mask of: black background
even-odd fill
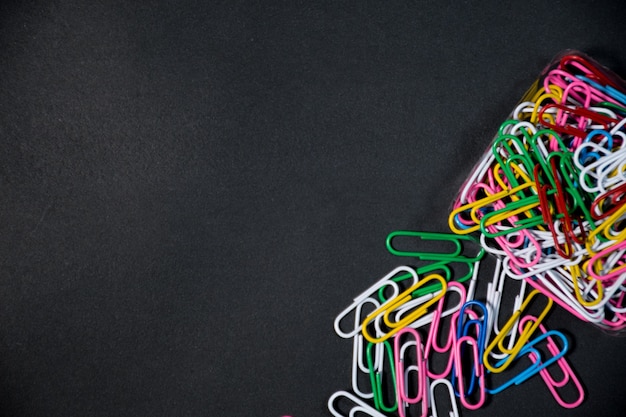
[[[626,77],[626,13],[619,1],[418,2],[156,1],[2,1],[0,13],[0,416],[329,416],[325,403],[333,391],[350,388],[351,343],[334,335],[333,318],[360,292],[403,261],[386,253],[385,235],[396,229],[446,231],[447,213],[455,192],[517,101],[553,56],[567,47],[581,50]],[[620,416],[626,405],[626,339],[611,337],[557,309],[549,316],[550,327],[564,330],[574,345],[568,359],[587,388],[587,401],[575,411],[560,409],[539,378],[492,398],[487,408],[463,416]]]

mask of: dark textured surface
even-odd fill
[[[499,125],[542,68],[560,49],[578,48],[626,77],[626,28],[620,2],[519,2],[509,5],[448,1],[427,3],[178,1],[146,2],[1,2],[0,18],[0,416],[327,416],[326,400],[335,390],[350,388],[351,343],[335,336],[332,319],[356,295],[400,262],[385,252],[384,237],[394,229],[446,231],[447,211],[453,195]],[[626,339],[609,337],[557,310],[550,317],[551,328],[564,329],[576,345],[568,358],[586,386],[588,400],[572,412],[558,408],[539,379],[494,397],[487,408],[463,416],[619,416],[625,407]]]

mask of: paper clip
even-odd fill
[[[574,152],[571,159],[578,172],[578,182],[583,190],[588,193],[604,193],[613,188],[623,183],[626,179],[624,172],[626,168],[626,146],[617,150],[607,149],[606,144],[597,144],[593,142],[583,142]]]
[[[452,266],[456,263],[449,261],[438,261],[417,267],[416,270],[418,276],[425,276],[435,272],[443,276],[447,282],[451,282],[453,273]],[[411,295],[416,298],[427,295],[433,295],[443,289],[436,281],[434,284],[421,287],[416,290]],[[473,274],[473,265],[462,262],[460,263],[464,265],[467,265],[468,273],[460,277],[455,277],[454,280],[458,282],[464,282]],[[400,283],[411,278],[410,274],[405,274],[403,275],[394,277],[392,280],[397,283]],[[378,296],[381,302],[385,302],[389,298],[384,295],[385,288],[381,288],[378,292]]]
[[[393,290],[392,298],[396,297],[399,293],[399,286],[391,279],[402,272],[409,274],[413,280],[413,284],[418,282],[418,277],[416,272],[413,268],[406,266],[400,266],[393,270],[370,287],[353,300],[355,301],[341,312],[336,318],[334,322],[334,328],[337,335],[343,338],[353,338],[360,330],[360,322],[359,317],[363,304],[368,302],[372,302],[370,297],[374,294],[381,288],[388,286]],[[357,325],[348,332],[341,329],[341,321],[353,311],[355,312],[355,321]]]
[[[474,256],[468,257],[461,255],[463,250],[462,241],[468,241],[478,243],[476,239],[471,236],[466,236],[453,234],[415,231],[409,231],[402,230],[396,231],[389,234],[386,240],[386,245],[389,252],[397,256],[414,257],[424,261],[451,261],[472,263],[482,258],[484,254],[483,248]],[[399,237],[414,237],[426,241],[438,241],[451,242],[453,245],[452,251],[448,253],[437,253],[418,251],[404,251],[396,249],[393,244],[394,239]]]
[[[455,354],[455,372],[459,387],[459,398],[464,407],[473,410],[480,408],[485,403],[485,380],[484,369],[480,359],[479,346],[479,342],[470,336],[463,336],[457,340],[454,352]],[[471,394],[472,388],[468,389],[468,393],[466,395],[465,384],[465,378],[463,374],[463,364],[461,351],[464,345],[468,345],[472,346],[472,354],[473,360],[471,380],[478,379],[478,386],[479,398],[475,404],[470,403],[467,395]]]
[[[552,270],[548,270],[535,275],[534,279],[526,280],[527,284],[531,286],[552,300],[574,316],[580,319],[600,326],[605,317],[605,313],[603,309],[588,310],[578,303],[569,288],[567,288],[565,280],[560,277],[558,273]]]
[[[592,86],[598,92],[597,96],[605,100],[612,102],[613,104],[618,103],[622,106],[626,104],[626,95],[614,88],[610,86],[603,86],[589,78],[584,76],[576,76],[581,80],[587,83]]]
[[[573,211],[577,208],[582,208],[585,203],[577,192],[572,191],[573,187],[566,189],[564,183],[571,181],[571,177],[568,172],[571,165],[568,162],[572,159],[565,154],[558,152],[553,152],[548,157],[552,174],[555,180],[556,193],[554,197],[557,209],[563,216],[562,224],[568,245],[566,253],[571,253],[572,241],[583,245],[586,238],[585,230],[582,226],[582,218],[578,222],[580,233],[580,238],[575,232],[575,227],[572,221]],[[568,204],[567,197],[572,199],[572,205]],[[557,158],[560,162],[557,168],[556,162]]]
[[[486,388],[485,391],[492,395],[498,394],[507,388],[514,385],[519,385],[556,362],[565,355],[569,347],[567,340],[561,332],[549,330],[530,341],[519,350],[513,358],[517,359],[528,356],[531,360],[530,366],[495,388]],[[535,345],[547,339],[554,344],[552,337],[556,337],[562,340],[563,348],[546,361],[542,361],[540,351],[535,348]],[[500,366],[508,359],[502,359],[496,366]]]
[[[534,183],[524,183],[513,188],[504,190],[479,200],[462,205],[454,209],[450,214],[448,223],[451,230],[459,235],[463,235],[478,231],[481,228],[479,223],[474,226],[463,228],[457,227],[456,220],[457,216],[464,212],[470,212],[474,216],[476,216],[477,211],[483,209],[489,209],[491,205],[496,202],[516,194],[528,188],[534,187]]]
[[[393,412],[397,410],[398,405],[396,392],[392,395],[394,403],[387,405],[384,402],[383,383],[382,379],[384,375],[388,375],[394,383],[390,384],[393,386],[395,391],[397,389],[395,385],[396,377],[394,354],[392,347],[388,341],[382,341],[383,349],[387,354],[390,372],[385,373],[384,362],[384,358],[379,369],[374,368],[374,361],[372,358],[371,350],[377,345],[373,343],[368,343],[366,350],[369,371],[372,388],[374,403],[376,409],[387,412]]]
[[[447,282],[451,281],[453,273],[450,262],[444,261],[439,261],[416,267],[415,271],[418,277],[428,275],[435,272],[443,276]],[[428,294],[432,294],[442,290],[441,286],[436,283],[429,286],[421,287],[412,293],[412,296],[417,298]],[[404,282],[412,278],[411,274],[404,274],[402,275],[397,275],[391,279],[398,284],[402,284],[405,288]],[[385,295],[385,287],[378,289],[378,297],[381,303],[386,301],[391,297]]]
[[[539,290],[533,290],[526,298],[519,309],[513,314],[502,328],[500,333],[492,340],[483,353],[483,364],[491,373],[499,373],[506,369],[511,363],[548,313],[552,306],[553,302],[551,298],[547,298],[546,306],[538,317],[536,323],[526,327],[521,331],[513,348],[504,348],[503,341],[505,337],[513,328],[520,318],[522,314],[528,307],[535,296],[539,294]],[[489,356],[497,345],[503,353],[509,354],[508,357],[500,361],[493,367],[489,362]]]
[[[586,244],[587,251],[591,254],[595,256],[597,248],[594,247],[603,239],[617,241],[624,241],[626,238],[626,230],[619,231],[616,235],[611,233],[611,228],[624,220],[623,218],[626,214],[626,205],[623,205],[607,218],[598,226],[593,230],[588,233]],[[602,235],[598,238],[596,237]]]
[[[556,362],[564,377],[559,381],[555,380],[550,373],[547,367],[538,371],[548,388],[559,405],[565,408],[574,408],[580,405],[584,399],[584,390],[580,382],[565,357],[562,354]],[[558,388],[562,388],[571,381],[577,393],[576,399],[571,402],[566,402],[558,392]],[[547,338],[547,347],[551,354],[555,356],[559,355],[561,351],[551,338]],[[535,317],[527,316],[520,322],[520,327],[524,326],[526,321],[534,321]],[[533,354],[529,354],[530,358],[533,363],[537,363],[539,359]],[[542,333],[548,332],[543,325],[540,325],[539,328]]]
[[[509,183],[512,187],[516,187],[520,185],[514,172],[508,167],[511,161],[519,162],[519,164],[527,174],[530,172],[530,168],[534,165],[531,160],[526,150],[525,144],[516,136],[509,134],[505,134],[497,136],[492,145],[492,151],[497,162],[503,171]]]
[[[457,322],[457,339],[461,337],[469,334],[470,325],[476,325],[476,336],[478,343],[484,347],[486,341],[487,327],[489,322],[489,315],[487,306],[482,302],[475,300],[470,300],[465,302],[459,311]],[[482,311],[482,315],[480,315],[471,309],[471,307],[477,307]],[[473,313],[474,318],[471,318],[465,322],[466,313],[468,316],[470,312]]]
[[[496,264],[491,282],[487,284],[487,290],[485,306],[486,306],[489,312],[489,320],[487,324],[487,329],[486,340],[489,340],[492,330],[494,330],[494,324],[497,323],[500,307],[503,289],[504,289],[504,273],[502,269],[502,259],[498,257],[496,260]]]
[[[447,288],[447,284],[442,284],[442,290],[435,294],[429,294],[416,298],[413,295],[416,289],[422,287],[425,282],[430,281],[445,283],[445,279],[440,275],[432,274],[423,278],[422,285],[415,284],[412,288],[413,292],[407,292],[407,297],[403,297],[399,296],[395,302],[388,306],[382,316],[384,324],[390,328],[402,326],[407,326],[414,322],[417,318],[424,316],[427,312],[429,307],[434,304],[445,295]]]
[[[604,289],[602,282],[594,279],[594,281],[586,280],[582,273],[581,269],[579,265],[572,265],[570,266],[566,266],[559,270],[563,275],[571,277],[572,283],[572,291],[576,297],[577,300],[583,307],[592,309],[600,303],[603,297]],[[596,299],[589,300],[587,299],[589,294],[593,294]],[[590,291],[595,286],[595,292]],[[585,280],[587,284],[585,287]]]
[[[626,205],[622,205],[603,221],[603,223],[594,230],[594,232],[601,230],[603,235],[607,240],[620,241],[626,240],[626,229],[623,224],[626,219]]]
[[[519,280],[538,276],[538,275],[559,267],[573,265],[580,263],[585,255],[583,250],[574,251],[572,259],[564,258],[556,254],[548,255],[543,255],[543,261],[524,271],[521,271],[513,266],[510,262],[504,262],[503,267],[508,277]]]
[[[373,343],[377,343],[385,341],[406,326],[416,320],[421,316],[425,315],[429,307],[438,301],[443,295],[447,287],[447,283],[441,275],[436,274],[432,274],[420,280],[415,284],[394,298],[390,299],[373,312],[368,315],[362,323],[361,330],[364,337],[369,341]],[[432,281],[437,281],[441,284],[442,290],[439,294],[434,295],[432,298],[397,322],[391,322],[390,315],[392,312],[400,307],[405,303],[411,300],[413,292],[420,287],[428,283],[432,283]],[[375,320],[380,320],[381,316],[390,329],[381,336],[372,336],[368,329],[368,325]]]
[[[555,103],[548,103],[539,111],[539,122],[544,126],[561,134],[569,135],[583,139],[586,135],[585,129],[589,124],[589,122],[599,124],[605,129],[610,129],[611,125],[619,121],[615,119],[598,113],[593,111],[588,108],[567,105]],[[544,114],[547,110],[555,108],[571,117],[576,117],[580,118],[578,128],[575,128],[570,125],[566,124],[561,125],[549,122],[547,117],[544,117]]]
[[[454,347],[456,344],[456,323],[458,315],[458,311],[451,316],[450,326],[446,343],[443,347],[436,346],[436,341],[433,340],[432,344],[428,346],[431,349],[424,355],[426,359],[427,363],[431,363],[434,356],[433,352],[437,352],[440,354],[447,354],[448,358],[444,370],[438,373],[432,368],[432,364],[427,366],[427,377],[436,379],[448,377],[453,372],[454,366]],[[431,336],[434,332],[438,332],[432,325],[428,337],[429,341],[431,337],[436,338],[436,336]]]
[[[364,337],[360,334],[356,334],[353,339],[352,383],[353,391],[362,398],[368,399],[374,397],[374,391],[366,392],[362,390],[359,385],[359,372],[366,375],[371,389],[370,368],[368,363],[363,362],[368,360],[366,349],[364,349]],[[379,372],[382,368],[384,349],[383,344],[376,344],[374,348],[375,350],[372,367]]]
[[[591,203],[591,216],[596,220],[601,220],[612,215],[622,206],[626,203],[626,181],[623,184],[610,190],[599,196]]]
[[[503,269],[509,277],[527,282],[578,317],[605,329],[616,330],[626,326],[626,286],[614,286],[626,273],[626,247],[620,246],[626,239],[626,98],[624,82],[590,61],[573,55],[562,60],[533,85],[498,131],[490,147],[461,188],[448,220],[451,231],[459,234],[480,233],[481,246],[488,252],[502,259]],[[510,356],[513,352],[499,352],[499,348],[513,342],[513,338],[507,336],[508,342],[499,343],[491,354],[492,359]],[[491,288],[490,308],[499,303],[497,288]]]
[[[619,89],[620,87],[618,83],[607,75],[596,65],[595,65],[585,58],[577,54],[567,54],[561,58],[559,65],[562,68],[566,70],[571,67],[575,71],[581,71],[583,74],[597,82]]]
[[[396,388],[398,411],[399,417],[406,417],[405,404],[415,404],[422,401],[427,405],[422,404],[422,408],[428,408],[426,364],[423,354],[423,346],[419,335],[416,330],[409,328],[405,328],[397,333],[394,339],[394,354],[396,371],[395,375],[396,379]],[[416,363],[410,366],[406,366],[405,354],[407,349],[412,346],[416,349],[415,359]],[[415,396],[409,396],[408,389],[409,389],[408,378],[411,373],[416,373],[416,377],[417,387]],[[406,334],[412,336],[412,340],[402,343],[402,336]]]
[[[433,298],[433,294],[430,293],[422,296],[416,297],[414,296],[415,292],[411,295],[411,300],[405,302],[399,307],[382,315],[382,321],[380,320],[375,321],[375,327],[382,329],[382,324],[391,328],[396,327],[396,323],[400,322],[408,316],[417,310],[421,310],[427,302]],[[419,318],[406,324],[406,327],[410,327],[416,329],[428,324],[431,322],[435,312],[430,309],[424,314],[419,316]],[[441,300],[445,294],[444,292],[442,296],[439,300]]]
[[[569,150],[565,145],[559,135],[553,130],[544,128],[537,131],[531,138],[529,142],[531,148],[533,152],[532,154],[536,162],[540,164],[543,170],[547,175],[551,185],[556,185],[552,182],[554,179],[551,173],[550,168],[547,162],[551,152],[557,151],[565,153],[569,152]],[[548,140],[548,145],[544,144],[544,140]]]
[[[606,282],[603,288],[603,297],[601,301],[594,305],[594,309],[603,308],[608,305],[610,301],[614,298],[616,294],[621,294],[624,290],[623,286],[626,281],[626,273],[617,276],[614,280],[610,282]],[[612,323],[612,325],[617,325],[616,323]]]
[[[468,180],[463,187],[460,194],[454,204],[454,209],[461,205],[461,202],[467,201],[467,196],[470,191],[471,185],[485,177],[486,173],[491,170],[491,166],[495,160],[492,153],[488,153],[485,157],[476,167],[472,172]]]
[[[456,366],[460,366],[461,349],[460,345],[467,343],[471,344],[470,339],[473,343],[476,356],[477,367],[483,355],[488,331],[489,316],[487,307],[482,302],[474,300],[470,300],[463,305],[458,313],[456,329],[455,362]],[[474,368],[476,372],[471,375],[469,381],[469,385],[466,392],[463,386],[459,385],[457,395],[463,397],[470,395],[474,391],[476,382],[479,384],[479,389],[484,391],[484,380],[481,382],[482,369],[482,364],[480,367],[481,373],[478,373],[479,368]],[[463,381],[462,375],[458,373],[458,368],[455,367],[452,374],[451,381],[454,388]],[[482,310],[482,316],[470,308],[475,306]],[[470,329],[474,325],[476,330],[474,339],[470,334]],[[465,320],[465,315],[470,316],[468,320]],[[485,396],[481,394],[483,402]],[[465,405],[465,399],[461,401]]]
[[[506,280],[506,275],[504,270],[500,271],[496,270],[497,275],[494,273],[494,280],[488,290],[487,303],[488,310],[490,311],[490,325],[486,326],[488,331],[485,339],[489,340],[491,335],[490,332],[493,331],[496,335],[501,333],[499,322],[499,318],[501,307],[501,298],[504,292],[504,284]],[[513,314],[520,309],[526,290],[526,280],[521,280],[520,288],[514,299],[513,310]],[[517,326],[514,325],[508,335],[508,344],[507,349],[512,350],[517,336]],[[504,353],[498,354],[491,351],[491,356],[497,359],[501,359],[509,354]]]
[[[387,416],[378,411],[359,398],[348,392],[344,391],[337,391],[328,399],[328,409],[334,417],[349,417],[354,416],[356,412],[360,412],[371,417],[387,417]],[[349,414],[343,414],[335,408],[335,403],[342,398],[353,403],[351,408]]]
[[[447,389],[449,400],[451,404],[451,409],[449,413],[449,417],[459,417],[459,413],[452,385],[447,379],[440,378],[432,381],[430,385],[431,409],[432,413],[432,417],[439,417],[435,392],[436,387],[440,385],[444,385]]]
[[[433,358],[432,352],[436,352],[440,354],[448,353],[448,362],[445,369],[442,373],[436,373],[428,366],[427,373],[428,377],[437,379],[446,377],[452,370],[454,360],[453,349],[456,339],[456,329],[455,324],[457,320],[457,312],[466,301],[466,291],[464,286],[456,282],[450,282],[448,285],[448,290],[444,298],[441,298],[432,318],[430,327],[424,351],[424,358]],[[444,345],[440,346],[437,341],[439,336],[439,333],[442,328],[441,319],[451,314],[450,326],[447,339]],[[458,292],[460,296],[459,303],[444,312],[443,310],[444,302],[452,292]]]
[[[582,107],[587,108],[591,106],[592,100],[592,89],[590,85],[579,78],[573,81],[563,90],[563,94],[561,99],[558,103],[565,104],[569,102],[570,94],[576,97],[572,100],[581,103]]]

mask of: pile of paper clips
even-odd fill
[[[626,127],[626,97],[621,82],[579,54],[562,56],[556,67],[547,72],[528,100],[523,100],[514,111],[511,119],[502,124],[489,152],[479,164],[462,190],[449,219],[450,229],[460,235],[479,231],[482,247],[501,258],[508,277],[524,280],[579,318],[609,330],[618,331],[626,327],[626,309],[624,286],[626,275],[626,204]]]
[[[545,328],[544,320],[555,302],[581,319],[614,334],[626,329],[626,230],[626,127],[626,94],[621,80],[580,53],[564,53],[542,75],[499,130],[489,150],[475,168],[455,201],[448,223],[454,234],[396,231],[387,237],[387,248],[392,254],[417,260],[421,267],[399,266],[359,295],[335,320],[334,327],[340,337],[353,339],[352,392],[340,391],[331,396],[327,404],[333,416],[438,416],[436,391],[443,385],[450,396],[448,415],[459,416],[457,401],[469,411],[485,406],[487,398],[539,375],[559,405],[568,408],[578,407],[584,399],[584,390],[565,357],[570,345],[563,333]],[[496,255],[495,271],[489,280],[479,278],[480,265],[486,253]],[[503,315],[505,282],[518,282],[510,313]],[[404,250],[399,247],[417,243],[450,245],[450,250]],[[473,242],[479,250],[477,254],[466,254]],[[475,290],[486,281],[486,295]]]

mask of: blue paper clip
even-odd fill
[[[580,75],[575,76],[581,80],[587,83],[603,93],[609,96],[619,102],[623,105],[626,105],[626,95],[625,95],[609,85],[605,86],[601,85],[587,77]]]
[[[484,367],[481,362],[479,352],[480,348],[478,342],[470,336],[464,336],[457,340],[454,353],[455,359],[455,370],[458,375],[456,379],[459,386],[459,391],[457,395],[460,399],[461,403],[467,408],[473,410],[480,408],[485,403],[485,372]],[[462,354],[461,352],[466,344],[472,346],[472,358],[473,360],[471,378],[470,380],[472,385],[477,379],[479,393],[477,403],[470,403],[468,399],[472,392],[473,388],[468,389],[468,393],[466,394],[463,372]]]
[[[459,311],[456,332],[457,343],[462,338],[470,336],[470,330],[472,326],[476,326],[475,347],[480,359],[483,357],[488,330],[489,320],[489,315],[488,310],[484,303],[474,300],[470,300],[465,303]],[[479,375],[473,373],[468,386],[463,394],[457,388],[457,380],[456,367],[452,367],[451,382],[454,388],[456,397],[467,396],[472,394],[479,379]],[[481,309],[483,314],[480,316],[472,310],[467,309],[473,305]],[[471,311],[475,317],[465,321],[464,318],[466,311]]]
[[[529,367],[516,375],[498,387],[494,388],[485,388],[486,392],[493,395],[501,392],[505,389],[514,385],[518,385],[522,383],[557,361],[568,351],[569,345],[565,336],[561,332],[554,330],[549,330],[525,344],[516,356],[514,360],[518,360],[524,356],[532,355],[534,360]],[[535,345],[547,339],[551,339],[554,335],[562,341],[563,347],[558,353],[547,360],[543,360],[540,351],[535,348]],[[506,358],[499,361],[496,366],[500,366],[507,360]]]

